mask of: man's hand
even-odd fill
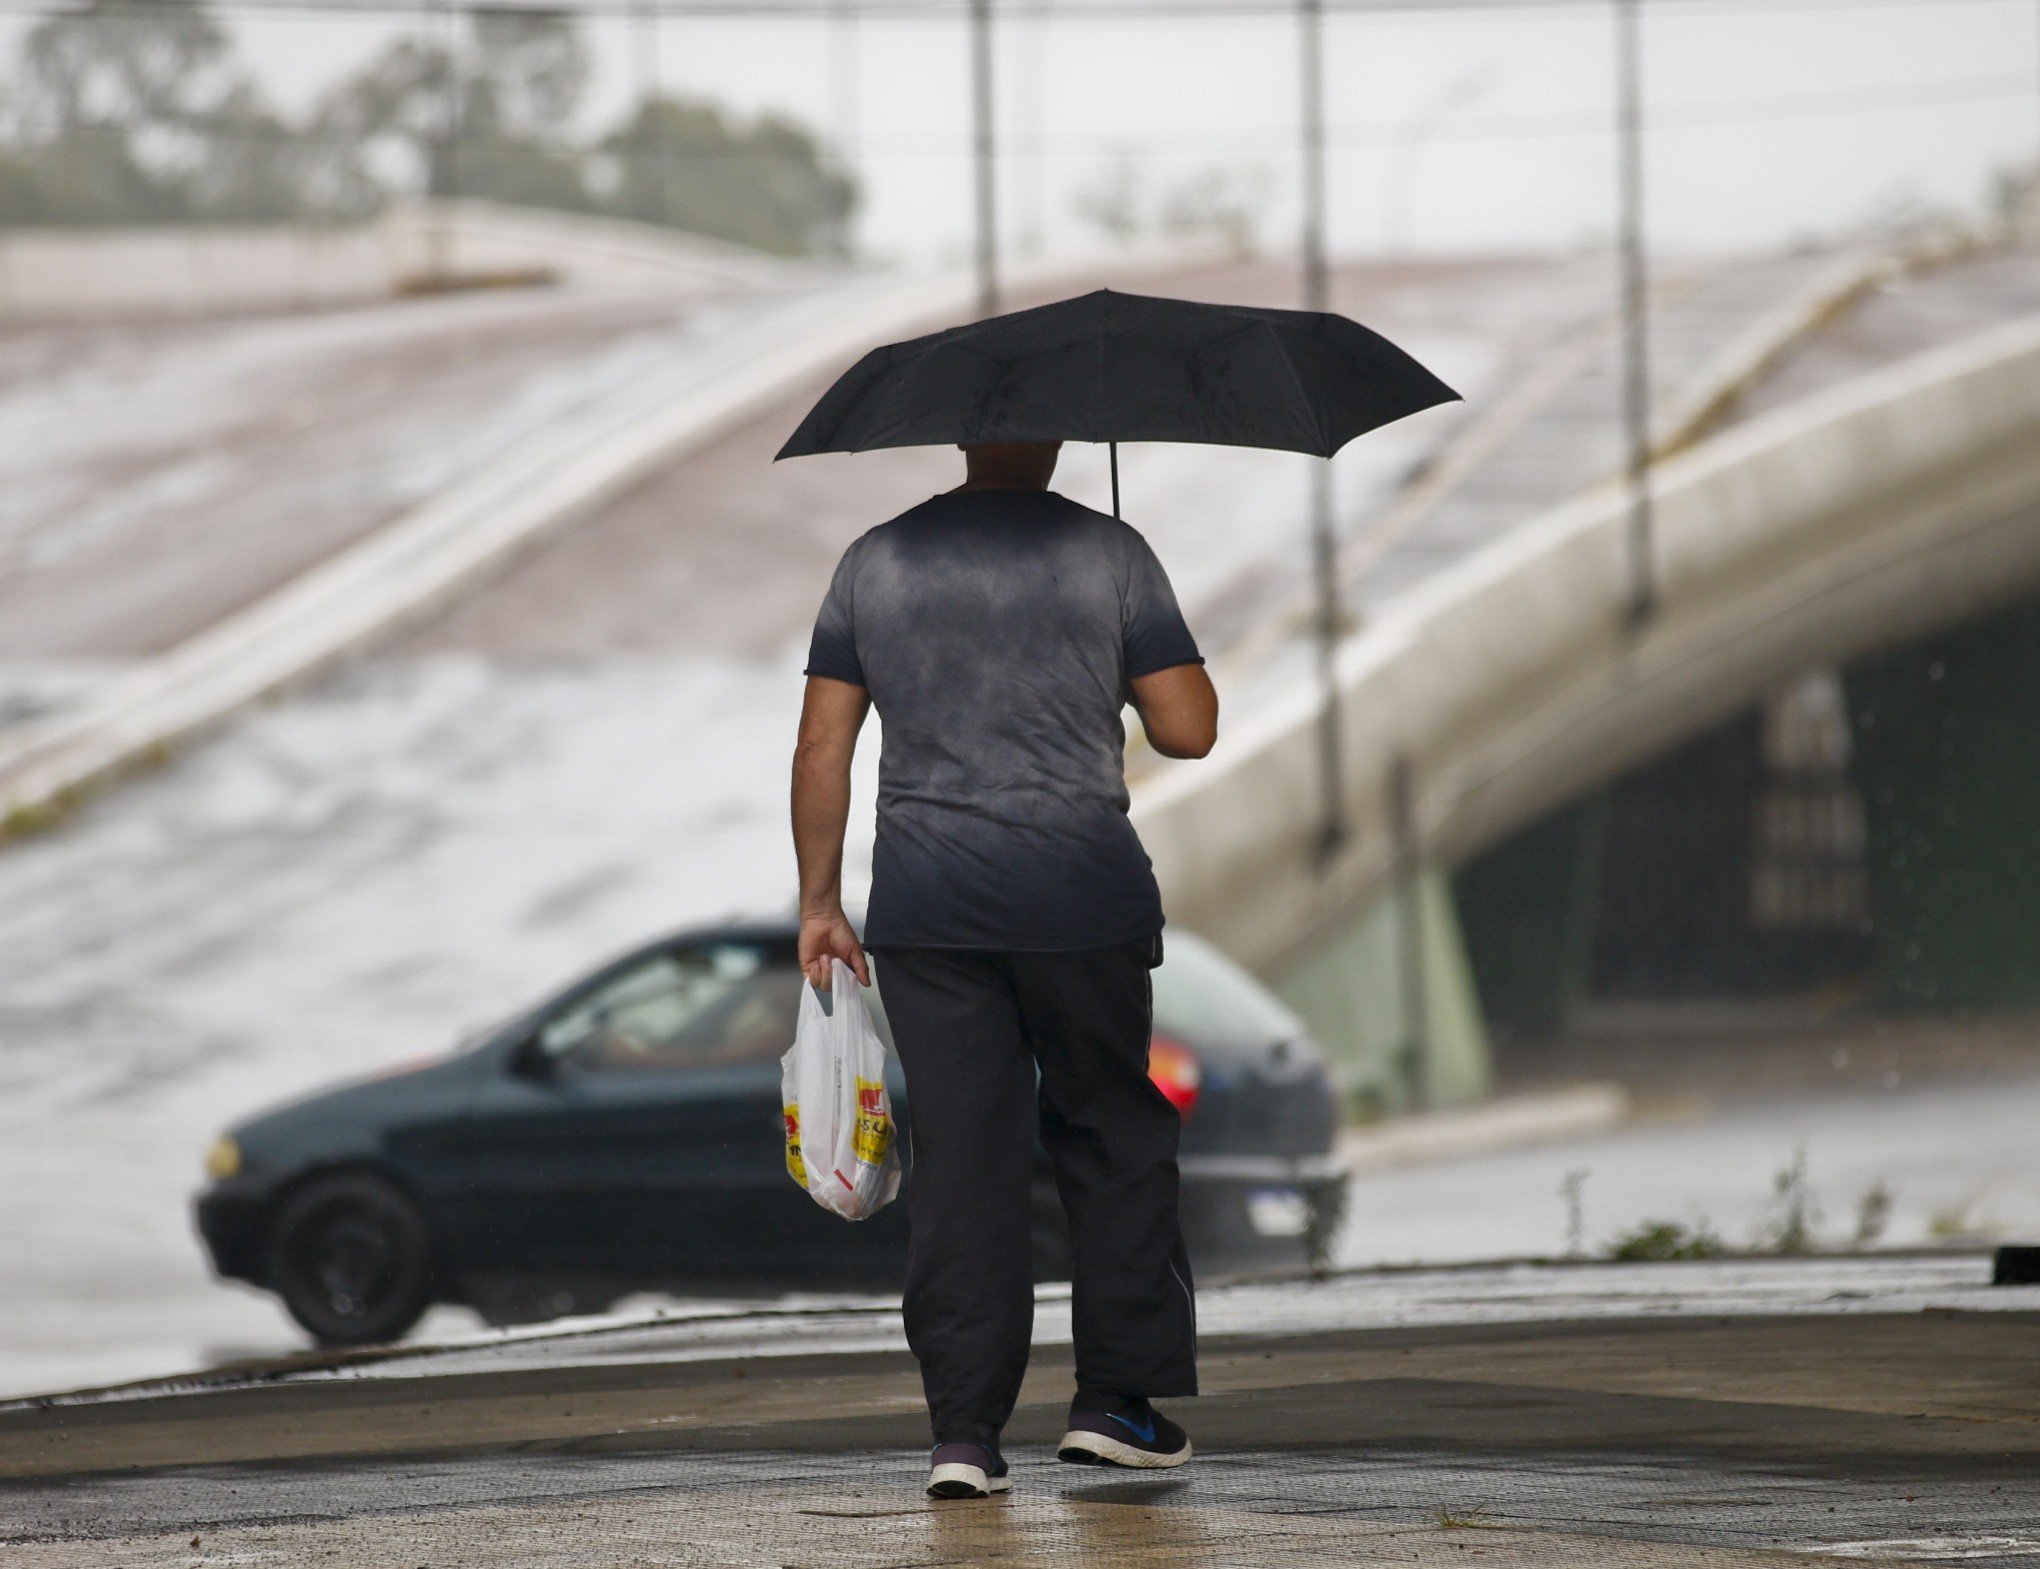
[[[839,959],[849,966],[862,986],[870,986],[867,957],[849,922],[840,910],[802,916],[798,944],[799,961],[808,981],[819,990],[830,990],[833,976],[832,959]]]

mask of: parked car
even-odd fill
[[[792,1040],[801,984],[791,923],[692,930],[650,944],[604,966],[446,1059],[315,1094],[236,1125],[214,1145],[195,1217],[218,1274],[272,1289],[316,1340],[341,1345],[399,1338],[433,1302],[466,1303],[497,1324],[599,1310],[627,1292],[898,1289],[907,1239],[903,1204],[855,1226],[826,1213],[789,1179],[783,1155],[779,1060]],[[1156,977],[1151,1076],[1183,1116],[1183,1220],[1194,1263],[1209,1275],[1302,1266],[1322,1250],[1339,1218],[1344,1183],[1332,1153],[1336,1106],[1321,1055],[1297,1019],[1250,976],[1194,935],[1171,928]],[[1067,1278],[1068,1242],[1044,1155],[1035,1197],[1034,1254],[1040,1278]],[[905,1085],[890,1087],[904,1124]]]

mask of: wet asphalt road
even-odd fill
[[[1871,1478],[1838,1478],[1817,1465],[1752,1467],[1675,1458],[1628,1461],[1592,1455],[1452,1454],[1355,1445],[1278,1453],[1208,1452],[1178,1475],[1151,1478],[1062,1467],[1040,1450],[1014,1456],[1017,1502],[1048,1511],[1081,1504],[1157,1511],[1164,1519],[1155,1535],[1199,1559],[1222,1546],[1213,1517],[1397,1527],[1479,1543],[1473,1532],[1551,1531],[1625,1544],[1722,1548],[1726,1564],[1777,1551],[1922,1561],[2040,1562],[2040,1532],[2012,1523],[2040,1521],[2040,1490],[2029,1479],[1934,1477],[1915,1471]],[[199,1469],[169,1477],[105,1481],[7,1498],[20,1515],[9,1534],[24,1566],[79,1561],[43,1548],[197,1536],[238,1557],[251,1530],[319,1524],[311,1539],[339,1537],[352,1525],[435,1512],[443,1518],[506,1504],[555,1515],[618,1514],[683,1495],[691,1512],[741,1516],[773,1485],[791,1481],[802,1495],[795,1509],[834,1509],[864,1515],[873,1547],[891,1532],[878,1522],[928,1513],[913,1495],[923,1456],[917,1448],[831,1453],[734,1452],[718,1456],[506,1456],[477,1461],[244,1470]],[[1232,1563],[1255,1563],[1252,1534],[1231,1537]],[[688,1562],[686,1543],[669,1539],[670,1562]],[[1327,1542],[1322,1561],[1350,1563]],[[1448,1519],[1468,1522],[1468,1534],[1444,1531]]]
[[[546,1369],[442,1377],[306,1382],[0,1414],[0,1560],[27,1569],[204,1563],[463,1566],[484,1564],[913,1565],[1014,1562],[1215,1565],[1488,1562],[1512,1565],[1767,1565],[1833,1558],[1895,1562],[2040,1562],[2040,1317],[2026,1312],[1460,1326],[1210,1339],[1205,1353],[1206,1397],[1177,1405],[1201,1447],[1188,1470],[1156,1478],[1070,1469],[1049,1458],[1069,1373],[1066,1352],[1041,1350],[1009,1436],[1016,1493],[999,1504],[931,1506],[918,1499],[920,1422],[911,1363],[898,1352]],[[286,1436],[303,1451],[291,1459],[261,1458]]]
[[[1008,1504],[937,1511],[917,1498],[924,1416],[893,1303],[626,1320],[480,1337],[462,1346],[260,1366],[92,1397],[0,1405],[0,1562],[25,1569],[202,1563],[467,1564],[908,1565],[1013,1561],[1212,1564],[1456,1562],[1469,1553],[1506,1564],[1762,1564],[1825,1556],[1907,1562],[2040,1561],[2040,1289],[1991,1287],[1985,1257],[1726,1260],[1684,1265],[1528,1265],[1352,1274],[1201,1290],[1203,1398],[1175,1405],[1200,1447],[1189,1471],[1150,1478],[1071,1470],[1050,1460],[1071,1375],[1063,1294],[1044,1292],[1033,1365],[1008,1437],[1018,1484]]]

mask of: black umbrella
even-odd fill
[[[1078,440],[1113,444],[1113,511],[1118,512],[1116,444],[1121,441],[1198,443],[1292,450],[1328,458],[1353,437],[1459,395],[1388,339],[1335,314],[1184,301],[1102,290],[870,351],[826,392],[776,456],[971,442]]]

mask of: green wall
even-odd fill
[[[1868,659],[1846,674],[1855,769],[1865,802],[1869,891],[1879,989],[1888,1005],[1921,1010],[2040,1006],[2040,606],[2029,605],[1916,646]]]
[[[1408,969],[1403,884],[1370,902],[1300,958],[1270,978],[1277,992],[1302,1016],[1326,1050],[1351,1110],[1363,1116],[1480,1100],[1490,1085],[1487,1041],[1447,877],[1427,866],[1413,880],[1421,952],[1422,1006],[1412,1010],[1404,1001],[1416,993]]]
[[[1453,892],[1483,1015],[1498,1031],[1522,1040],[1550,1037],[1564,1030],[1572,1005],[1586,994],[1591,980],[1607,813],[1605,796],[1597,795],[1555,811],[1463,866],[1453,878]]]

